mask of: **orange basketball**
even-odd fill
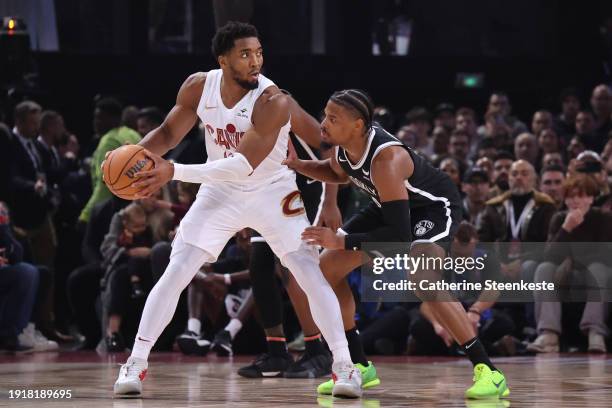
[[[151,170],[154,166],[154,162],[146,156],[147,150],[139,145],[125,145],[113,151],[105,160],[103,168],[103,178],[110,191],[117,196],[123,199],[130,200],[136,199],[135,195],[138,190],[131,185],[136,179],[136,174],[141,171],[146,170]]]

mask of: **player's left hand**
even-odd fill
[[[174,168],[173,164],[156,154],[147,151],[146,156],[153,161],[154,165],[151,170],[144,171],[140,171],[135,175],[138,180],[131,185],[139,190],[136,198],[142,198],[149,197],[160,189],[164,185],[171,180],[174,174]]]
[[[312,245],[317,245],[327,249],[344,249],[344,236],[336,233],[332,229],[325,227],[313,226],[305,229],[301,236],[303,240]]]
[[[316,226],[322,227],[326,226],[332,229],[332,231],[337,231],[341,227],[342,223],[342,218],[341,213],[336,203],[329,203],[326,201],[324,201]]]

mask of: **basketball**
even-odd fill
[[[115,195],[123,199],[130,200],[136,199],[135,195],[138,190],[131,185],[136,179],[136,174],[141,171],[153,169],[154,165],[153,161],[146,156],[147,150],[139,145],[125,145],[111,152],[104,163],[103,170],[103,178],[110,191]]]

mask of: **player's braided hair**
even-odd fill
[[[364,91],[357,89],[348,89],[335,92],[330,98],[330,101],[343,106],[358,114],[360,118],[364,121],[365,131],[369,130],[371,128],[373,119],[374,105],[369,95]]]

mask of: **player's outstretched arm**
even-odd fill
[[[282,163],[286,165],[297,172],[310,178],[322,181],[327,183],[342,184],[349,182],[348,176],[338,164],[333,156],[324,160],[303,160],[299,159],[291,142],[290,141],[288,157]]]
[[[178,92],[175,105],[168,114],[161,125],[147,134],[139,144],[146,148],[149,151],[158,155],[163,155],[176,146],[193,127],[197,119],[197,108],[204,86],[206,75],[205,73],[196,73],[188,77],[182,85]]]

